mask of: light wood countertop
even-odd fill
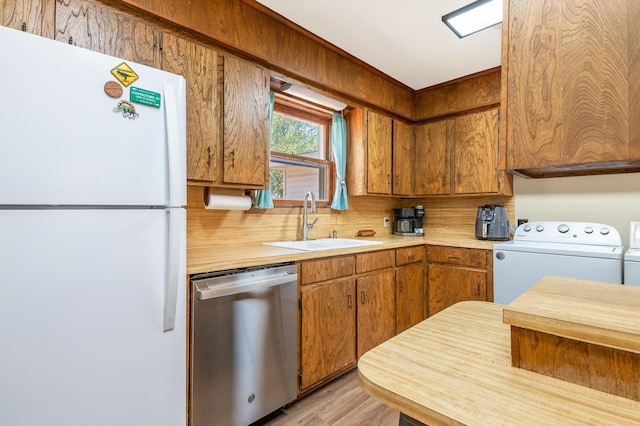
[[[358,363],[360,383],[368,393],[385,403],[418,420],[430,425],[448,424],[483,425],[582,425],[588,424],[640,425],[640,402],[621,397],[511,366],[510,337],[510,326],[502,321],[504,306],[487,302],[461,302],[435,315],[376,347],[361,357]]]
[[[234,245],[227,242],[223,245],[214,245],[207,247],[188,248],[187,253],[187,274],[194,274],[238,268],[304,260],[326,257],[389,249],[428,244],[492,250],[494,241],[478,240],[472,236],[444,233],[442,234],[433,234],[422,237],[388,235],[362,238],[362,239],[380,241],[382,244],[354,248],[316,251],[303,251],[263,245],[262,242],[249,243]]]
[[[504,311],[504,322],[511,325],[554,335],[632,352],[640,353],[640,286],[621,285],[551,276],[546,276],[514,301]]]

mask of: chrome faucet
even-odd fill
[[[310,191],[305,194],[303,205],[303,213],[302,236],[302,240],[304,241],[308,240],[308,233],[313,227],[320,217],[316,217],[314,221],[310,225],[308,222],[308,216],[307,207],[309,198],[311,198],[311,212],[316,213],[317,211],[314,194]]]

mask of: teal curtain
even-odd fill
[[[331,132],[331,142],[334,160],[336,168],[336,186],[331,208],[335,210],[348,210],[347,189],[345,179],[347,155],[346,124],[342,113],[333,113]]]
[[[265,209],[274,208],[272,196],[272,192],[270,188],[262,190],[257,190],[255,198],[254,207],[260,209]],[[270,92],[269,117],[270,122],[269,129],[269,146],[271,146],[271,131],[273,119],[273,115],[275,95],[274,92]]]

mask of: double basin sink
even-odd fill
[[[360,247],[379,244],[383,243],[379,241],[363,240],[339,238],[323,238],[313,240],[297,241],[265,242],[261,244],[272,246],[305,251],[316,251]]]

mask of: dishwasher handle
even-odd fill
[[[238,294],[285,284],[294,282],[297,282],[297,273],[285,274],[272,278],[260,279],[242,283],[234,283],[227,285],[218,285],[211,288],[200,288],[196,290],[195,295],[198,300],[204,300]]]

